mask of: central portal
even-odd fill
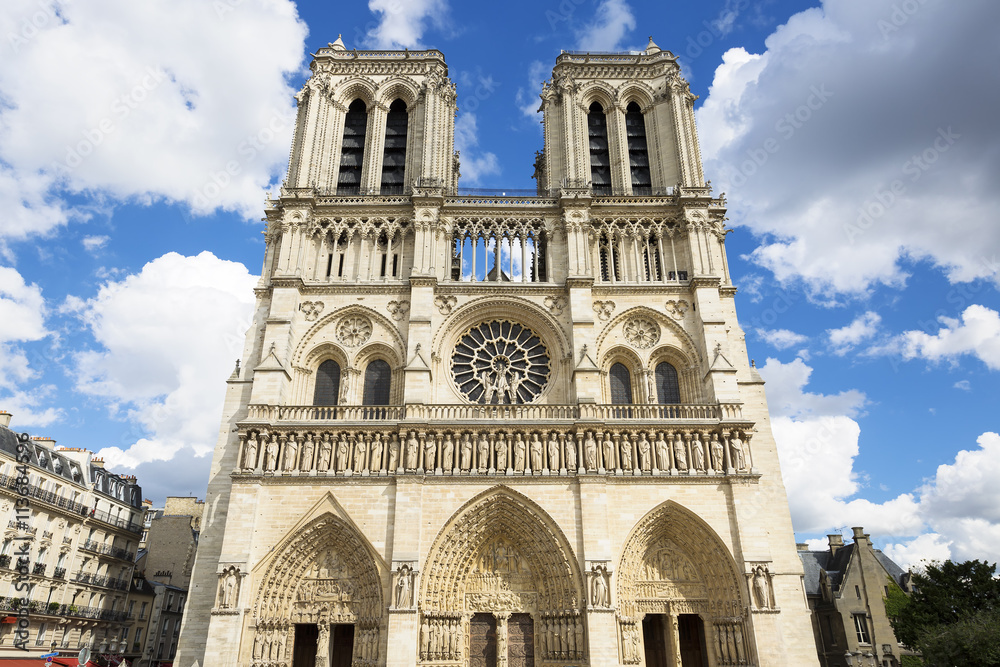
[[[496,620],[492,614],[484,613],[478,613],[472,616],[470,623],[469,637],[470,649],[470,667],[497,667]]]

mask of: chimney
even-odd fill
[[[842,535],[838,534],[827,534],[831,556],[835,555],[838,550],[844,545]]]
[[[853,538],[856,543],[860,543],[868,539],[868,535],[865,534],[863,527],[852,527],[853,534]]]
[[[802,552],[809,551],[809,547],[807,543],[796,543],[796,550]]]
[[[51,438],[43,436],[32,436],[31,439],[32,441],[45,447],[49,449],[55,449],[55,440]]]
[[[94,467],[99,468],[104,468],[104,459],[101,457],[95,457],[90,460]]]
[[[12,416],[11,414],[5,410],[0,410],[0,427],[9,427]]]

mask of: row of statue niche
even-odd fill
[[[743,629],[740,623],[716,624],[717,645],[719,658],[725,664],[747,664]]]
[[[623,662],[627,664],[636,664],[640,662],[640,641],[639,632],[634,622],[621,623],[621,630],[622,652]]]
[[[559,616],[547,617],[543,616],[539,621],[540,629],[540,646],[543,658],[550,660],[562,659],[577,660],[583,658],[584,648],[583,625],[578,616]]]
[[[431,618],[424,616],[421,626],[420,654],[422,660],[456,660],[461,659],[462,641],[461,618]]]
[[[483,473],[506,470],[510,472],[631,470],[643,472],[662,471],[745,471],[748,466],[745,444],[738,431],[718,433],[705,431],[665,432],[625,432],[577,431],[573,434],[555,431],[507,434],[503,432],[444,432],[428,433],[411,430],[401,443],[399,434],[328,432],[273,435],[255,431],[240,436],[243,443],[242,470],[253,471],[259,467],[266,471],[313,471],[362,474],[422,470],[448,470]]]
[[[265,661],[279,661],[283,659],[285,652],[286,641],[288,633],[287,629],[280,627],[270,626],[272,627],[258,627],[256,631],[254,640],[253,657],[258,660]]]

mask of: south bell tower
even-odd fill
[[[243,360],[231,378],[206,501],[207,508],[177,663],[254,667],[628,665],[668,666],[816,665],[816,653],[761,378],[748,362],[726,260],[725,202],[704,183],[689,91],[673,55],[652,43],[640,54],[561,54],[542,92],[545,143],[536,161],[537,192],[466,195],[458,186],[458,158],[453,149],[455,91],[438,51],[352,51],[339,40],[317,53],[302,90],[286,185],[267,205],[265,262]]]

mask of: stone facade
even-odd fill
[[[725,200],[713,195],[702,174],[690,93],[673,55],[651,43],[641,55],[561,55],[542,93],[546,144],[536,161],[537,193],[467,194],[457,188],[459,157],[452,152],[455,94],[440,52],[348,51],[339,40],[315,54],[311,77],[298,96],[299,111],[285,188],[266,204],[266,259],[241,365],[232,374],[206,498],[203,527],[176,664],[257,667],[468,665],[815,666],[817,658],[761,379],[747,359],[726,258]]]

